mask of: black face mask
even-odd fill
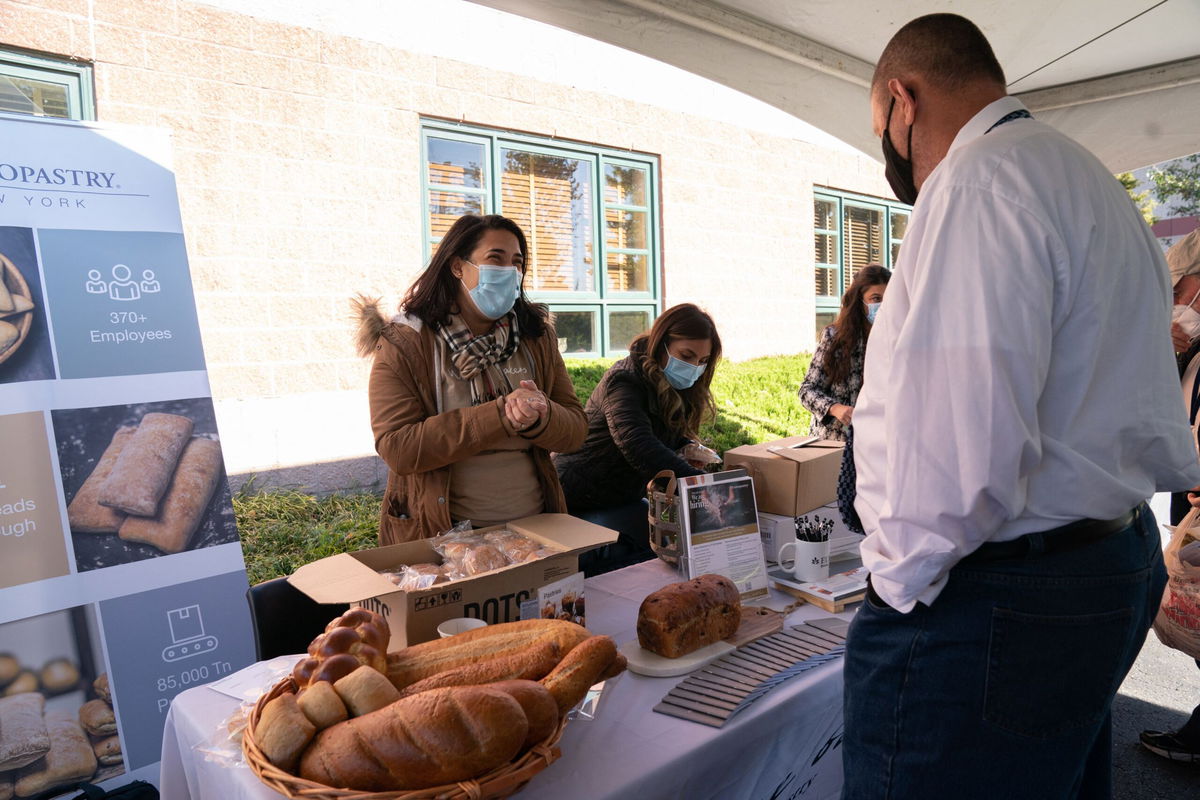
[[[885,164],[885,177],[899,201],[909,205],[915,204],[918,194],[918,190],[913,179],[912,148],[912,127],[910,126],[908,134],[908,146],[909,158],[902,157],[894,147],[888,129],[895,102],[894,96],[890,105],[887,119],[881,141]]]

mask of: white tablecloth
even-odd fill
[[[760,800],[792,798],[837,798],[841,788],[842,659],[836,659],[778,686],[719,730],[652,711],[666,693],[686,676],[652,679],[628,672],[606,685],[593,719],[572,719],[560,742],[563,757],[542,772],[519,794],[523,798],[554,800],[572,797],[600,800],[672,798],[707,798]],[[239,705],[235,699],[205,685],[177,695],[167,716],[163,741],[160,790],[164,800],[277,800],[280,796],[261,783],[240,758],[224,731],[224,722]],[[660,561],[652,561],[587,580],[586,587],[588,629],[611,636],[620,644],[634,639],[637,610],[645,594],[680,578]],[[239,674],[262,690],[287,673],[293,657],[253,666]],[[788,616],[789,625],[829,614],[806,604]],[[773,590],[768,606],[782,608],[792,599]]]

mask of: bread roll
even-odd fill
[[[617,647],[609,636],[593,636],[571,651],[550,674],[541,681],[556,701],[560,715],[564,715],[585,697],[589,688],[600,680],[617,659]]]
[[[191,436],[193,424],[190,418],[172,414],[150,413],[143,417],[134,435],[126,442],[109,475],[99,489],[99,503],[137,516],[155,516],[159,503],[170,482],[181,454]]]
[[[42,668],[40,672],[40,682],[48,694],[59,694],[76,688],[80,679],[80,674],[78,669],[72,661],[63,658],[49,660]]]
[[[95,692],[99,698],[107,703],[111,704],[111,692],[107,673],[102,673],[94,680],[92,685]]]
[[[117,732],[117,725],[112,707],[105,702],[97,699],[89,701],[80,707],[78,714],[79,722],[88,733],[97,736],[108,736]]]
[[[121,524],[119,532],[120,539],[148,544],[168,554],[178,553],[186,549],[189,541],[202,522],[209,503],[219,483],[223,463],[220,443],[207,438],[193,436],[184,449],[155,516],[151,517],[129,516]]]
[[[101,455],[91,473],[73,497],[68,507],[68,522],[73,533],[116,533],[126,517],[124,512],[99,504],[100,488],[108,478],[124,446],[134,435],[136,428],[131,426],[121,426],[114,434],[109,444]]]
[[[584,627],[570,622],[537,619],[491,625],[444,638],[412,646],[388,655],[387,672],[389,678],[397,688],[404,689],[418,681],[445,671],[491,659],[527,652],[528,647],[542,641],[553,641],[561,655],[567,654],[577,645],[591,635]]]
[[[343,787],[365,791],[384,791],[425,788],[467,780],[502,765],[517,755],[526,739],[529,726],[520,703],[509,694],[486,686],[440,688],[407,697],[368,715],[343,722],[320,733],[301,759],[299,776],[332,787]]]
[[[93,742],[93,750],[99,763],[104,766],[109,766],[123,763],[123,759],[121,746],[119,736],[114,735],[101,738]]]
[[[39,681],[35,673],[29,670],[22,670],[17,676],[4,690],[4,696],[9,697],[26,693],[36,692],[40,688]]]
[[[508,566],[509,561],[496,547],[486,544],[480,544],[470,549],[462,559],[462,569],[468,576],[472,576]]]
[[[295,695],[288,693],[276,697],[266,704],[254,733],[254,740],[270,763],[293,774],[301,755],[316,733],[316,729],[300,710]]]
[[[0,653],[0,689],[2,689],[14,680],[20,674],[21,670],[18,660],[12,655],[8,653]]]
[[[741,623],[741,606],[739,591],[727,577],[707,573],[692,580],[668,585],[646,597],[639,608],[637,623],[638,640],[642,648],[665,658],[676,658],[733,635]]]
[[[42,695],[35,693],[27,693],[0,699],[0,771],[12,770],[38,760],[48,752],[51,746],[50,736],[43,718],[45,701]]]
[[[352,717],[362,716],[392,703],[400,698],[400,693],[382,673],[366,666],[360,666],[357,670],[333,683],[333,687]]]
[[[91,744],[76,721],[64,712],[50,712],[45,715],[45,722],[51,743],[49,751],[41,758],[21,768],[17,773],[15,792],[17,796],[23,798],[32,797],[52,788],[71,785],[93,776],[97,768],[97,761]]]
[[[313,684],[299,694],[297,703],[301,710],[317,730],[322,730],[349,718],[349,712],[331,683],[323,681]]]
[[[543,741],[553,733],[558,724],[559,714],[557,703],[547,689],[535,681],[529,680],[507,680],[487,684],[489,688],[501,690],[513,697],[521,705],[529,726],[527,737],[522,747],[522,752]]]
[[[513,679],[536,681],[548,674],[561,660],[558,644],[552,640],[537,641],[511,654],[484,659],[436,674],[410,685],[404,689],[403,694],[407,695],[442,687],[486,684]]]

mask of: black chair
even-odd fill
[[[616,542],[581,554],[579,558],[579,567],[588,578],[656,558],[655,554],[649,547],[648,503],[644,498],[625,505],[603,509],[574,513],[577,517],[607,528],[618,531],[619,537]]]
[[[288,583],[285,576],[250,586],[247,594],[254,630],[257,658],[260,662],[281,655],[304,653],[312,640],[323,631],[328,623],[348,610],[349,604],[318,604]]]

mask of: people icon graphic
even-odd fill
[[[111,272],[113,279],[109,284],[109,295],[110,299],[122,301],[131,301],[140,299],[141,292],[136,282],[131,279],[132,271],[124,264],[113,265]]]
[[[108,285],[102,280],[100,271],[95,269],[88,270],[88,280],[86,284],[86,292],[92,294],[107,294],[109,291]]]
[[[161,289],[161,284],[155,279],[155,274],[153,270],[143,270],[142,275],[143,280],[140,285],[141,292],[145,294],[158,293]]]

